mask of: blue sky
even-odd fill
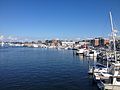
[[[113,16],[113,20],[116,28],[119,30],[120,28],[120,0],[0,0],[0,33],[6,35],[10,35],[22,37],[28,37],[47,38],[60,38],[64,39],[65,38],[79,38],[96,37],[100,36],[107,37],[108,35],[111,31],[109,16],[109,11],[111,11]]]

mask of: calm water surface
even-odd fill
[[[94,61],[89,59],[84,58],[84,60],[82,57],[74,55],[74,52],[71,50],[61,50],[51,49],[31,48],[2,48],[4,49],[0,49],[0,90],[98,90],[96,86],[92,84],[92,80],[88,74],[87,75],[88,67],[88,61],[92,61],[90,62]]]

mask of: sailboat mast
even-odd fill
[[[112,32],[113,43],[114,45],[113,44],[114,48],[114,52],[115,58],[115,63],[117,60],[116,53],[116,49],[115,38],[115,34],[116,36],[115,31],[113,26],[112,15],[110,11],[110,19]]]

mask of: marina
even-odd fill
[[[120,29],[120,0],[58,0],[0,0],[0,90],[120,90]]]
[[[80,43],[74,44],[77,42],[64,42],[63,44],[59,45],[61,44],[55,42],[50,44],[50,46],[47,42],[46,44],[40,43],[41,44],[35,43],[21,43],[1,42],[0,47],[0,78],[1,76],[0,85],[0,90],[7,90],[5,89],[14,90],[19,90],[17,89],[24,90],[54,90],[52,89],[59,90],[80,90],[82,87],[82,90],[120,90],[120,51],[116,49],[115,43],[116,39],[114,30],[112,30],[113,36],[112,47],[114,47],[110,49],[109,46],[105,48],[105,47],[98,48],[96,47],[91,46],[85,42],[81,45]],[[81,83],[85,83],[84,85]]]

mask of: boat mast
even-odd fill
[[[115,63],[117,61],[116,52],[116,48],[115,39],[116,33],[113,26],[112,15],[110,11],[110,21],[111,23],[112,35],[113,42],[114,46],[113,44],[114,48],[114,52],[115,58]]]

